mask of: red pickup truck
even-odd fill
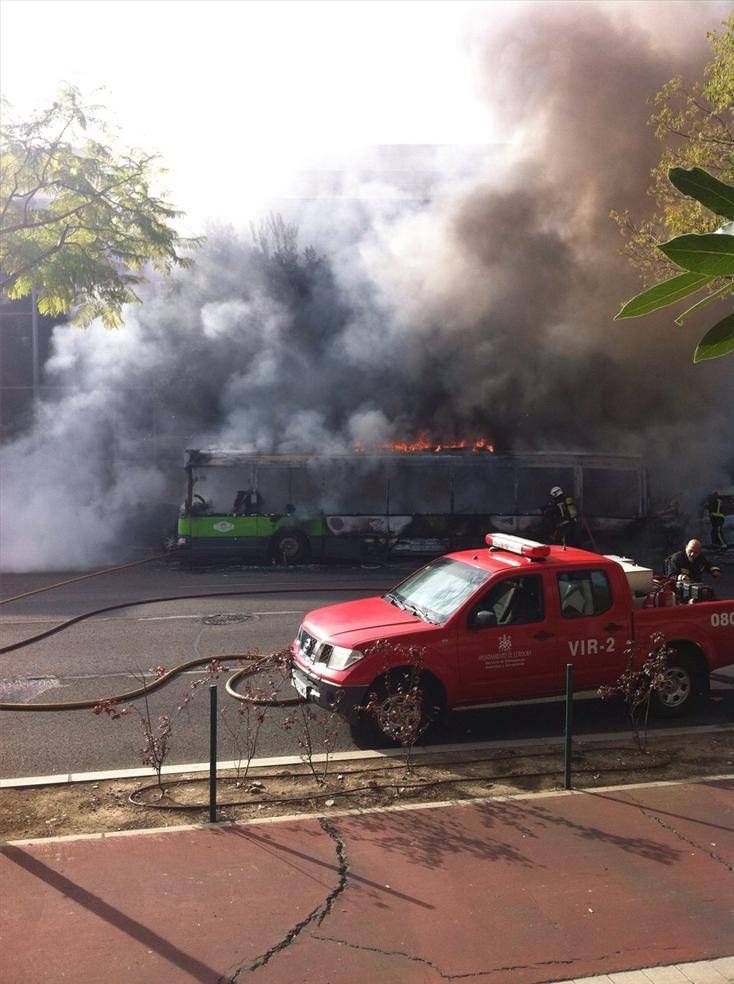
[[[650,570],[648,585],[635,583],[634,575],[645,570],[588,551],[540,544],[515,536],[488,534],[488,549],[453,553],[434,560],[383,595],[316,609],[305,617],[293,646],[292,684],[303,698],[347,716],[358,739],[396,740],[393,720],[396,688],[418,672],[425,697],[419,713],[428,714],[430,708],[450,709],[563,694],[566,663],[573,663],[576,692],[614,684],[628,664],[630,641],[635,643],[635,659],[640,664],[652,646],[653,636],[662,632],[670,648],[668,679],[655,696],[659,711],[670,716],[682,714],[697,694],[706,691],[711,670],[734,662],[734,599],[681,604],[669,590],[665,596]]]

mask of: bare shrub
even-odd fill
[[[630,641],[625,650],[627,665],[624,671],[613,685],[600,687],[598,691],[603,700],[616,695],[622,697],[635,734],[635,738],[640,751],[645,751],[647,743],[649,714],[652,697],[665,681],[670,651],[663,634],[657,632],[651,639],[650,648],[641,665],[635,666],[636,644]]]

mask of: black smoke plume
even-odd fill
[[[723,7],[704,4],[667,5],[668,34],[651,30],[656,16],[634,7],[518,4],[514,18],[474,40],[486,92],[512,137],[503,151],[476,155],[471,172],[431,160],[433,178],[424,199],[394,193],[302,202],[253,236],[224,229],[212,231],[193,268],[148,289],[143,307],[129,309],[121,331],[57,329],[45,376],[58,394],[40,407],[34,429],[2,450],[2,567],[14,570],[78,567],[113,559],[160,503],[176,497],[171,482],[186,447],[233,447],[265,451],[341,450],[427,435],[445,442],[486,437],[500,450],[577,450],[642,453],[659,494],[681,494],[692,505],[709,486],[731,481],[732,372],[727,360],[692,367],[696,328],[676,329],[667,314],[632,324],[611,321],[621,302],[640,288],[634,272],[620,256],[618,232],[608,218],[610,208],[644,211],[649,172],[660,150],[646,125],[648,97],[676,72],[696,78],[709,51],[703,33],[719,25]]]

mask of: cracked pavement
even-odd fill
[[[337,984],[378,979],[423,982],[468,980],[534,984],[734,954],[734,781],[721,780],[484,801],[448,806],[244,825],[5,845],[0,860],[5,902],[0,907],[1,968],[5,984],[73,979],[78,982],[145,980],[147,984],[193,981],[211,984],[290,981]]]

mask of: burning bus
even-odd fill
[[[185,454],[186,492],[178,523],[178,544],[193,559],[272,560],[289,564],[330,558],[362,561],[383,560],[393,556],[438,554],[483,544],[487,531],[524,534],[537,533],[550,488],[559,485],[577,498],[589,536],[621,533],[647,513],[647,482],[639,457],[574,453],[497,453],[483,441],[467,446],[397,445],[396,449],[345,453],[273,454],[233,450],[187,450]]]

